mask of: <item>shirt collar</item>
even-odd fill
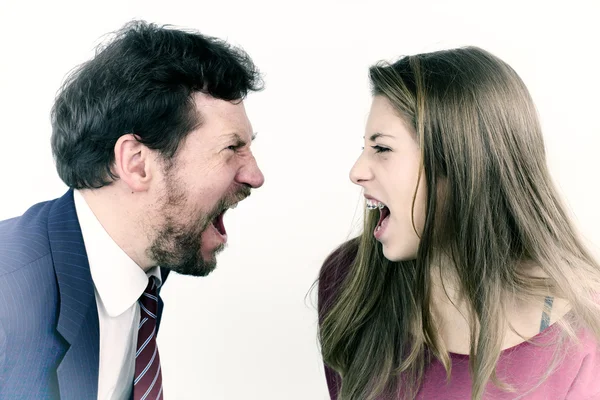
[[[112,317],[118,316],[135,304],[146,288],[150,276],[156,276],[160,287],[161,281],[160,267],[154,267],[146,272],[127,255],[108,234],[96,217],[79,191],[74,189],[74,200],[90,267],[93,282],[97,292],[108,314]]]

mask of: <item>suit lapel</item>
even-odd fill
[[[50,211],[48,223],[48,233],[60,295],[60,306],[57,330],[69,344],[69,348],[57,370],[61,400],[96,398],[98,389],[99,349],[99,326],[94,287],[73,198],[73,191],[69,190],[65,195],[57,200]]]

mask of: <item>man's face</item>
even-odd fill
[[[151,233],[151,245],[148,250],[149,256],[156,264],[186,275],[205,276],[216,267],[216,254],[223,249],[227,241],[227,236],[223,222],[223,215],[226,210],[250,195],[251,188],[259,188],[265,181],[250,148],[254,135],[242,102],[235,104],[214,98],[198,92],[195,96],[196,107],[201,116],[202,126],[189,134],[181,144],[171,164],[166,166],[161,176],[157,196],[157,206],[150,222],[154,229]]]

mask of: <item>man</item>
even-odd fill
[[[88,62],[71,75],[59,93],[52,111],[52,148],[59,176],[71,189],[61,198],[33,206],[23,216],[0,222],[0,399],[159,399],[163,397],[160,359],[155,340],[163,305],[157,293],[169,271],[204,277],[216,267],[215,255],[228,241],[222,215],[264,183],[264,178],[249,147],[254,136],[242,101],[249,92],[262,89],[260,76],[249,56],[217,39],[137,21],[127,25]]]

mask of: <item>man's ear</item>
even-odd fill
[[[115,162],[114,163],[114,173],[129,187],[132,192],[140,192],[148,190],[152,176],[152,163],[153,155],[150,149],[139,141],[137,137],[133,134],[125,134],[118,139],[114,147]]]

